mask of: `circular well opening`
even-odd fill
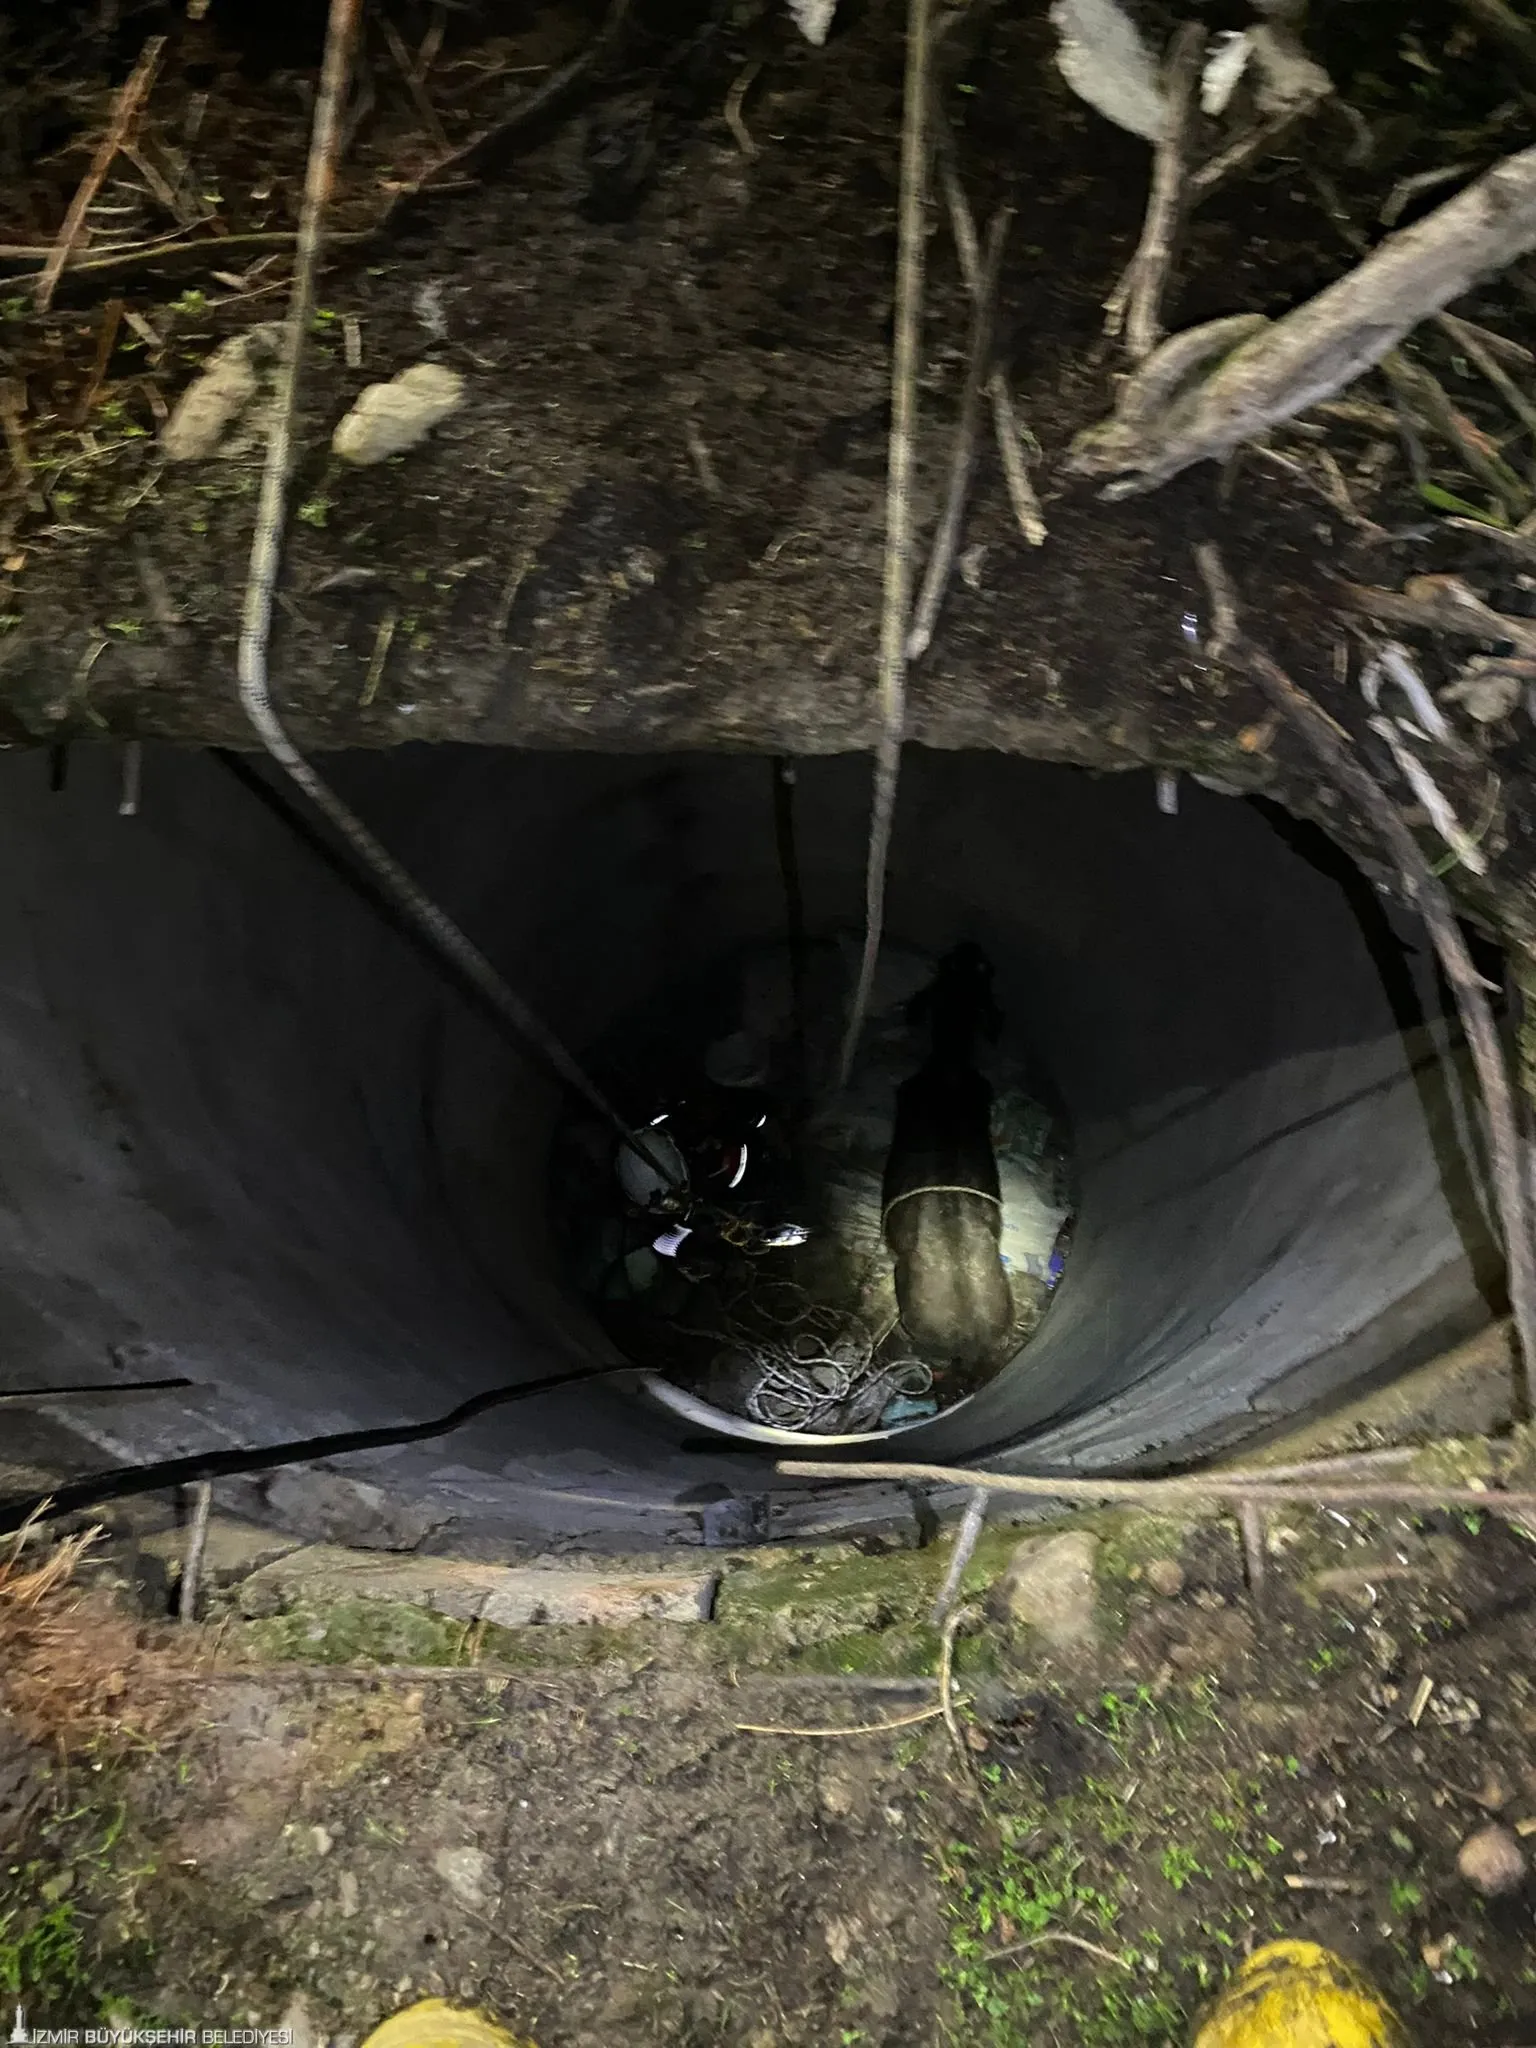
[[[98,1449],[132,1459],[428,1417],[482,1388],[614,1356],[612,1343],[565,1280],[549,1232],[546,1167],[563,1100],[541,1069],[500,1040],[321,856],[314,831],[210,756],[150,751],[140,818],[118,819],[112,759],[80,749],[65,791],[51,794],[40,757],[0,759],[9,892],[0,912],[5,1217],[0,1282],[12,1376],[31,1386],[180,1370],[195,1394],[57,1411]],[[1104,777],[1008,757],[912,750],[904,777],[889,895],[891,941],[933,955],[968,936],[996,960],[1000,1002],[1039,1048],[1074,1130],[1079,1203],[1071,1262],[1040,1331],[1015,1362],[957,1407],[901,1433],[903,1454],[1042,1470],[1169,1463],[1244,1439],[1347,1389],[1413,1365],[1485,1321],[1498,1300],[1498,1264],[1468,1143],[1475,1119],[1424,938],[1322,838],[1265,807],[1183,784],[1179,815],[1162,815],[1147,775]],[[741,947],[783,938],[768,762],[759,757],[619,757],[414,748],[328,764],[347,798],[621,1100],[627,1083],[611,1030]],[[400,1493],[433,1499],[446,1517],[600,1541],[696,1534],[701,1500],[776,1486],[768,1445],[635,1379],[541,1396],[436,1443],[348,1464]],[[845,757],[801,763],[797,822],[809,927],[845,928],[861,904],[868,763]]]

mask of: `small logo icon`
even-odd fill
[[[26,2017],[23,2007],[18,2004],[15,2008],[14,2022],[9,2037],[9,2041],[13,2048],[17,2048],[17,2044],[26,2044],[30,2042],[30,2035],[26,2022]]]

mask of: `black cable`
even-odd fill
[[[481,1392],[435,1420],[338,1433],[261,1447],[194,1454],[144,1465],[109,1468],[39,1494],[0,1501],[0,1534],[13,1533],[29,1520],[50,1520],[113,1500],[202,1481],[444,1436],[489,1409],[558,1389],[636,1370],[629,1363],[593,1367]]]
[[[46,1402],[85,1398],[107,1398],[188,1387],[196,1384],[190,1377],[181,1376],[150,1380],[65,1385],[61,1387],[40,1387],[0,1390],[0,1406],[31,1404],[41,1405]]]
[[[551,1035],[541,1027],[534,1037],[511,1021],[486,988],[412,918],[368,866],[360,864],[355,849],[346,849],[318,828],[310,813],[291,799],[285,787],[273,783],[244,756],[230,749],[208,748],[209,753],[297,837],[333,876],[341,880],[397,934],[411,945],[425,964],[524,1056],[537,1059],[563,1088],[576,1090],[610,1122],[627,1148],[670,1184],[668,1167],[645,1146],[643,1132],[633,1131],[589,1081],[576,1088],[571,1068],[563,1069],[550,1046]]]
[[[796,837],[794,806],[797,767],[791,758],[776,758],[772,765],[775,836],[785,902],[791,985],[794,1113],[797,1125],[808,1107],[809,1081],[805,999],[806,967],[806,936],[803,895]]]
[[[331,875],[343,883],[397,935],[405,940],[437,977],[450,985],[510,1044],[526,1054],[528,1046],[475,983],[439,951],[401,911],[376,880],[319,828],[313,816],[291,798],[286,787],[275,783],[246,756],[231,749],[211,747],[208,753],[272,814]]]

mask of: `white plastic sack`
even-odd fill
[[[787,0],[789,11],[797,26],[808,41],[818,47],[824,45],[835,15],[836,0]]]
[[[1053,0],[1050,16],[1060,39],[1056,62],[1069,87],[1088,104],[1117,125],[1153,143],[1160,138],[1167,112],[1156,59],[1148,50],[1133,20],[1117,0]]]

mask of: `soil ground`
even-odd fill
[[[623,2041],[759,2048],[965,2043],[971,2048],[1182,2048],[1190,2018],[1243,1952],[1275,1934],[1320,1939],[1367,1967],[1425,2043],[1536,2041],[1533,1889],[1485,1903],[1456,1872],[1457,1845],[1478,1826],[1536,1815],[1536,1548],[1496,1517],[1371,1518],[1289,1508],[1270,1523],[1268,1587],[1256,1606],[1230,1525],[1100,1517],[1094,1646],[1054,1657],[1008,1616],[1000,1579],[1020,1532],[990,1531],[969,1573],[957,1662],[962,1750],[931,1711],[937,1641],[922,1619],[946,1553],[745,1553],[728,1567],[713,1625],[483,1632],[472,1644],[415,1609],[223,1619],[193,1631],[93,1618],[100,1736],[72,1756],[12,1745],[5,1782],[12,1840],[0,1906],[0,1987],[38,2024],[295,2024],[341,2048],[417,1995],[481,2005],[543,2048]],[[780,1732],[887,1721],[889,1732],[838,1736]]]
[[[633,2],[622,31],[545,119],[518,127],[440,192],[394,204],[435,162],[500,125],[594,36],[593,6],[501,12],[402,3],[366,29],[303,403],[274,670],[283,715],[311,746],[458,738],[497,744],[834,751],[869,744],[877,626],[901,70],[899,8],[846,0],[826,49],[812,50],[779,7]],[[0,724],[12,742],[142,736],[248,745],[231,674],[260,447],[207,463],[167,464],[157,437],[165,414],[218,345],[281,312],[318,48],[318,21],[228,0],[197,23],[157,0],[134,8],[54,7],[10,24],[0,143],[10,168],[0,211],[0,342],[10,467],[0,484]],[[1248,684],[1199,660],[1187,627],[1205,613],[1190,549],[1218,537],[1244,594],[1248,621],[1349,724],[1359,710],[1333,677],[1339,574],[1395,588],[1408,573],[1456,568],[1518,608],[1509,555],[1427,507],[1390,432],[1330,421],[1222,472],[1206,464],[1149,497],[1109,506],[1062,469],[1072,435],[1105,415],[1122,362],[1101,310],[1134,245],[1145,197],[1147,151],[1066,91],[1044,10],[976,5],[945,40],[940,89],[978,219],[1004,200],[1017,210],[1000,289],[999,346],[1031,435],[1051,539],[1030,549],[1013,526],[993,449],[984,447],[965,538],[969,559],[911,687],[912,737],[1114,768],[1156,761],[1268,791],[1358,846],[1361,838]],[[1442,0],[1379,11],[1350,3],[1317,8],[1308,34],[1373,138],[1331,114],[1194,215],[1167,314],[1170,325],[1295,304],[1348,267],[1339,206],[1370,236],[1400,180],[1521,145],[1529,125],[1511,61]],[[379,470],[354,470],[328,453],[330,430],[364,385],[427,355],[466,376],[466,408],[425,446]],[[931,239],[916,510],[929,530],[948,463],[970,315],[947,234]],[[169,37],[135,145],[150,169],[120,160],[46,318],[28,295],[124,77],[154,32]],[[1477,736],[1501,778],[1484,844],[1501,865],[1477,903],[1524,932],[1527,728],[1518,720]],[[1511,419],[1478,374],[1428,327],[1415,339],[1477,431],[1508,444]],[[1526,319],[1518,277],[1474,295],[1459,309],[1514,337]],[[1436,445],[1431,481],[1478,508],[1482,486]],[[1486,777],[1460,797],[1480,818]]]

